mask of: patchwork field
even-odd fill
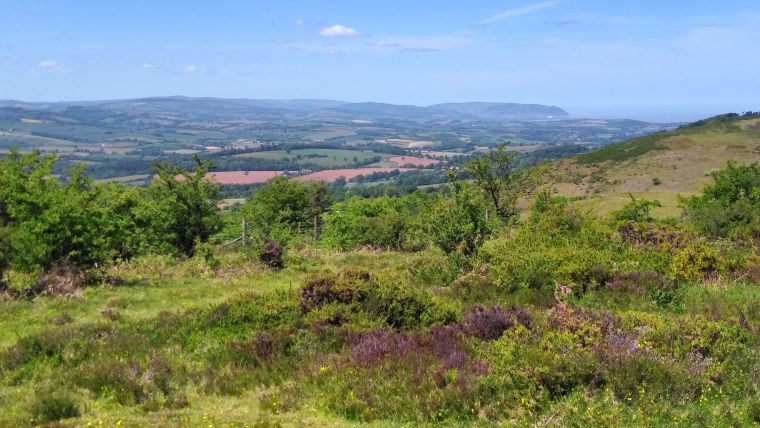
[[[372,168],[357,168],[333,170],[325,170],[316,172],[298,177],[298,180],[305,181],[321,181],[332,182],[342,177],[348,180],[361,175],[368,175],[373,173],[398,171],[402,172],[410,170],[405,168],[382,168],[384,167]]]
[[[223,172],[211,172],[209,175],[213,181],[219,184],[237,184],[241,185],[248,184],[260,184],[282,174],[282,171],[225,171]]]
[[[301,149],[299,150],[281,150],[254,152],[235,155],[234,157],[243,158],[252,158],[274,160],[292,160],[302,165],[312,165],[320,167],[331,168],[346,166],[354,166],[376,162],[382,158],[382,155],[372,152],[353,150],[331,149]]]
[[[435,165],[441,162],[440,160],[431,159],[411,156],[396,156],[388,159],[389,161],[395,163],[398,167],[410,165],[424,167],[428,166]]]

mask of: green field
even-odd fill
[[[312,164],[322,168],[337,168],[362,165],[370,163],[378,156],[385,157],[389,156],[366,151],[335,149],[298,149],[296,150],[278,150],[272,151],[254,152],[235,155],[235,157],[280,160],[295,160],[301,165]]]

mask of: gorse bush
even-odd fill
[[[684,215],[687,220],[696,226],[699,231],[712,237],[734,237],[752,240],[757,240],[760,235],[760,173],[760,164],[755,163],[750,165],[740,166],[730,162],[726,168],[711,174],[714,183],[705,187],[703,196],[697,196],[681,199],[681,204],[684,210]]]
[[[307,280],[301,291],[301,307],[307,312],[332,304],[342,305],[337,319],[334,311],[330,312],[329,323],[340,324],[350,321],[363,313],[369,314],[382,323],[393,328],[406,329],[449,322],[458,318],[457,310],[437,300],[427,291],[414,286],[402,278],[390,277],[379,278],[367,271],[348,268],[337,273],[325,272]]]
[[[486,242],[478,258],[488,265],[490,277],[505,290],[514,290],[522,288],[537,289],[553,289],[557,282],[571,286],[577,294],[602,286],[613,277],[614,272],[636,269],[655,271],[664,271],[668,259],[658,254],[656,249],[631,247],[619,237],[611,227],[600,221],[569,207],[566,201],[558,200],[543,208],[543,213],[535,211],[529,222],[513,230],[509,236]]]
[[[419,238],[427,226],[422,221],[420,214],[425,212],[429,203],[429,197],[419,194],[413,194],[405,197],[395,198],[385,196],[372,199],[352,197],[335,204],[329,213],[324,216],[324,231],[320,241],[327,246],[346,250],[359,246],[371,246],[376,248],[404,250],[419,250],[425,246],[425,240]]]

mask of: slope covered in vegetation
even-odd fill
[[[466,180],[452,171],[449,193],[368,198],[331,194],[328,186],[275,178],[236,207],[222,212],[215,208],[218,189],[204,178],[208,166],[199,159],[193,173],[160,164],[157,178],[146,190],[91,183],[75,171],[59,180],[49,176],[53,158],[14,155],[0,161],[0,268],[3,272],[0,330],[0,426],[227,426],[474,425],[558,426],[747,425],[760,422],[760,182],[760,165],[725,164],[698,194],[682,201],[683,216],[657,220],[652,214],[658,202],[636,198],[605,218],[583,211],[519,168],[514,154],[500,149],[465,164]],[[527,194],[533,195],[530,208],[518,209]]]
[[[657,215],[665,216],[678,214],[678,194],[691,195],[698,193],[702,187],[710,182],[709,173],[723,168],[729,160],[743,164],[760,161],[760,115],[750,113],[742,115],[722,115],[683,126],[673,131],[662,132],[607,146],[598,150],[560,161],[553,166],[549,180],[560,194],[589,199],[579,204],[585,208],[591,208],[603,215],[620,208],[629,200],[628,193],[660,201],[664,207],[655,211]]]

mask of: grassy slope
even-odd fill
[[[660,201],[663,206],[654,213],[660,216],[670,216],[678,214],[678,195],[694,194],[711,181],[709,172],[723,168],[729,160],[744,164],[760,161],[760,118],[724,122],[710,119],[701,125],[658,134],[608,146],[601,150],[556,162],[552,168],[549,181],[553,182],[555,190],[564,195],[586,197],[577,204],[604,215],[623,206],[629,200],[628,193],[641,197]],[[662,181],[658,186],[652,182],[655,177]]]
[[[116,327],[156,318],[164,311],[180,313],[190,309],[205,309],[248,293],[295,289],[301,286],[306,275],[317,270],[358,264],[374,271],[403,269],[407,255],[396,253],[378,253],[363,251],[340,253],[308,251],[292,255],[289,269],[273,272],[250,264],[237,253],[227,253],[222,256],[223,266],[213,275],[205,275],[200,264],[190,260],[183,262],[161,257],[113,268],[107,273],[124,281],[118,285],[103,285],[87,288],[81,298],[41,297],[33,300],[0,301],[0,352],[5,351],[20,339],[57,328],[56,320],[64,316],[70,317],[67,328],[102,322],[112,323]],[[145,412],[138,407],[123,407],[106,398],[90,401],[81,418],[66,421],[66,426],[227,426],[232,421],[257,421],[261,415],[266,420],[271,414],[262,412],[257,403],[264,389],[257,389],[235,396],[213,396],[200,394],[193,398],[193,406],[177,411]],[[36,392],[28,384],[12,386],[0,384],[0,427],[17,426],[26,416],[28,404]],[[277,416],[277,421],[289,426],[351,426],[348,421],[313,411],[301,411]],[[120,315],[117,319],[109,319],[102,314],[102,309],[111,309]],[[86,393],[81,398],[87,402]]]

